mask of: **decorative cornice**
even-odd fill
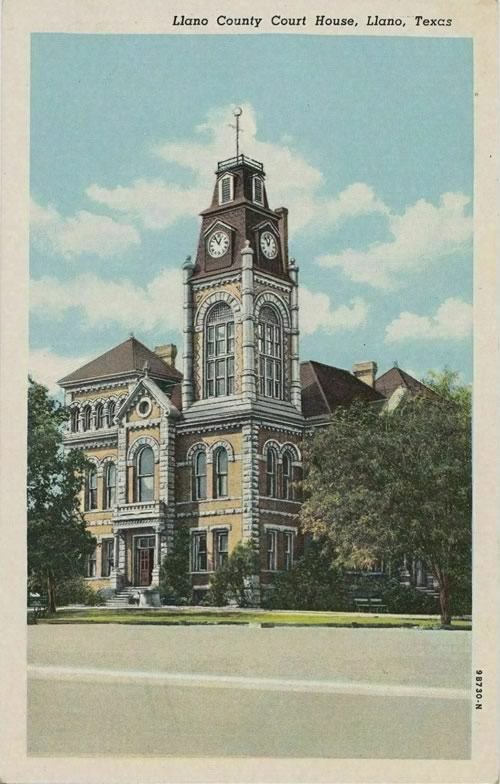
[[[238,508],[233,508],[221,510],[210,510],[198,512],[186,512],[176,514],[177,518],[188,519],[204,518],[209,517],[224,516],[240,514],[242,513],[241,507],[236,507]]]
[[[207,290],[213,288],[217,288],[221,286],[221,284],[233,283],[239,283],[242,275],[232,272],[229,274],[222,274],[211,276],[209,280],[192,281],[193,290],[198,291]]]
[[[289,293],[293,286],[292,282],[279,281],[273,277],[267,275],[259,270],[259,272],[255,271],[255,282],[265,286],[279,290],[284,292]]]

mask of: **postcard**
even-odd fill
[[[20,0],[3,4],[1,379],[3,524],[2,779],[7,782],[494,782],[497,778],[498,534],[496,525],[498,374],[496,269],[497,8],[493,1],[243,2]]]

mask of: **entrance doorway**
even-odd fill
[[[136,538],[135,553],[135,585],[140,586],[150,586],[152,578],[152,572],[154,564],[154,536],[148,536],[146,537],[140,537]]]

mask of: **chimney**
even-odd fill
[[[378,367],[375,361],[368,361],[354,364],[352,370],[354,376],[369,386],[374,387]]]
[[[155,347],[154,353],[159,357],[166,363],[175,369],[175,361],[177,354],[177,349],[176,345],[172,344],[166,344]]]

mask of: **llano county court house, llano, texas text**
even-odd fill
[[[351,17],[330,17],[323,15],[316,15],[309,20],[306,15],[299,17],[288,17],[276,14],[269,19],[272,26],[284,28],[291,27],[306,27],[309,21],[316,27],[358,27],[358,21]],[[218,26],[232,28],[248,27],[258,30],[264,18],[253,16],[247,17],[231,17],[224,15],[218,15],[215,20]],[[399,17],[381,17],[377,15],[368,15],[365,22],[366,27],[378,26],[383,27],[406,27],[406,21]],[[208,26],[209,22],[209,17],[190,17],[183,15],[173,15],[173,26],[185,26],[189,27]],[[418,15],[412,18],[416,27],[425,27],[429,26],[450,27],[453,19],[435,18],[428,18]]]

